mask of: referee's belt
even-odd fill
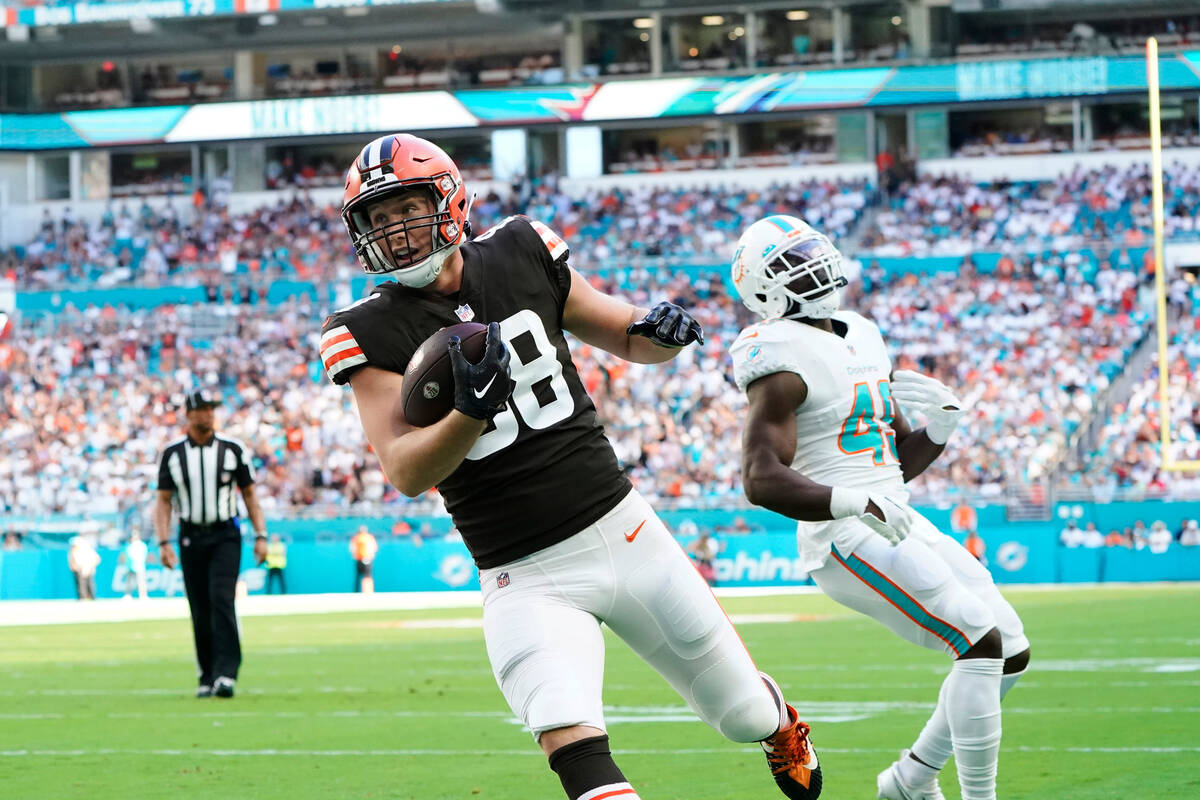
[[[191,533],[206,533],[236,529],[236,525],[235,520],[231,519],[212,523],[195,523],[184,521],[180,522],[181,531]]]

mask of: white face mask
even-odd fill
[[[847,283],[843,274],[841,253],[823,236],[818,234],[813,238],[803,241],[775,257],[765,266],[775,273],[770,282],[774,293],[783,300],[785,309],[783,316],[790,318],[827,319],[839,310],[840,304],[840,288]],[[798,292],[791,287],[798,283],[804,286],[806,280],[810,287]]]

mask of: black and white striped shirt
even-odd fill
[[[247,447],[238,440],[215,434],[206,445],[200,446],[186,436],[165,447],[160,461],[158,489],[172,491],[177,497],[181,521],[194,524],[210,524],[227,522],[236,518],[239,511],[238,490],[253,483],[255,475]]]

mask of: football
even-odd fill
[[[404,415],[409,424],[419,427],[429,426],[441,419],[453,408],[454,396],[453,376],[448,350],[449,339],[453,336],[460,337],[462,352],[468,361],[477,363],[483,355],[486,343],[487,326],[476,322],[464,322],[440,329],[425,340],[411,358],[404,374],[402,405]]]

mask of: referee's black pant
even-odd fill
[[[211,686],[217,677],[237,678],[241,657],[238,623],[235,610],[236,585],[239,574],[242,549],[241,535],[235,523],[230,522],[208,526],[182,524],[180,531],[180,560],[192,621],[200,685]]]

